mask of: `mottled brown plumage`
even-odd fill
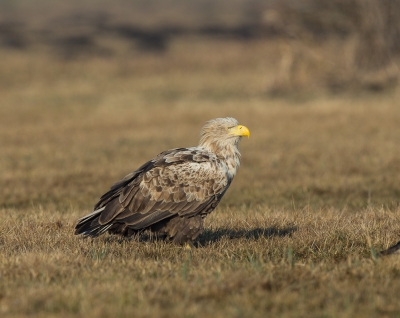
[[[161,153],[113,185],[109,191],[103,195],[95,206],[93,212],[80,219],[75,228],[75,234],[82,234],[88,236],[97,236],[105,232],[129,236],[147,230],[165,235],[174,242],[180,244],[194,240],[203,231],[203,218],[214,210],[227,190],[240,164],[240,154],[238,148],[238,144],[242,136],[249,136],[250,132],[246,127],[241,125],[233,118],[219,118],[208,121],[202,130],[199,146],[190,148],[178,148],[166,151]]]

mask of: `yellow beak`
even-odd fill
[[[246,126],[240,125],[233,127],[229,129],[229,134],[239,136],[247,136],[249,139],[250,135],[250,131],[249,130]]]

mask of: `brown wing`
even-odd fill
[[[231,182],[227,179],[226,168],[223,163],[212,154],[198,148],[178,148],[160,154],[155,158],[147,163],[112,186],[109,192],[103,195],[100,200],[95,206],[96,211],[81,219],[76,228],[76,234],[97,235],[102,233],[115,223],[121,223],[135,230],[143,229],[173,215],[190,216],[209,213],[215,208]]]

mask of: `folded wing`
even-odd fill
[[[126,234],[129,230],[142,230],[159,222],[178,215],[183,217],[204,216],[211,212],[217,205],[230,184],[226,171],[226,166],[213,154],[205,151],[201,148],[178,148],[160,154],[112,186],[110,190],[102,196],[100,200],[95,206],[95,211],[79,220],[75,233],[96,236],[112,229],[121,234]]]

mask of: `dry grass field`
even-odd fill
[[[280,39],[241,41],[200,40],[195,38],[170,41],[168,52],[147,54],[123,50],[111,57],[86,57],[64,60],[34,48],[27,52],[0,50],[0,317],[244,317],[400,317],[400,256],[376,257],[377,252],[400,240],[400,120],[399,91],[396,87],[379,94],[364,93],[335,95],[322,93],[273,97],[266,89],[282,78],[279,72]],[[201,127],[210,118],[232,116],[251,129],[251,138],[241,141],[242,165],[231,187],[219,206],[206,220],[206,229],[196,242],[197,248],[189,252],[180,247],[144,236],[139,239],[128,240],[106,234],[96,239],[84,239],[73,236],[73,228],[78,218],[89,212],[96,201],[114,182],[163,150],[196,145]]]

